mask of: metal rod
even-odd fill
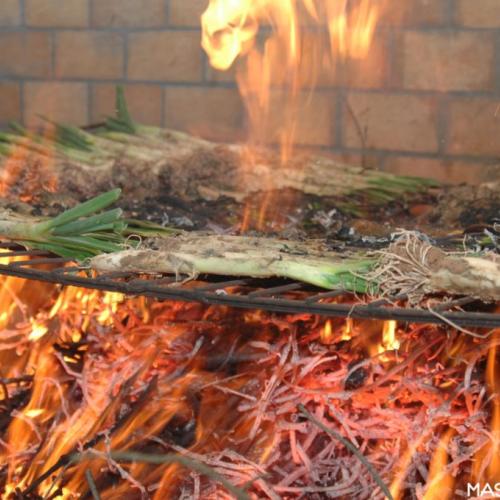
[[[285,285],[268,288],[266,289],[261,289],[250,293],[246,296],[250,298],[258,297],[275,295],[279,295],[287,292],[299,290],[303,286],[302,283],[296,282],[298,283],[293,283]]]
[[[289,299],[265,297],[251,297],[235,294],[222,294],[199,291],[195,288],[159,286],[152,280],[138,280],[131,282],[109,280],[100,280],[77,275],[56,273],[23,267],[14,267],[7,265],[0,265],[0,275],[8,275],[21,278],[98,290],[119,292],[131,295],[142,295],[154,298],[187,301],[196,301],[208,304],[225,305],[248,309],[261,309],[275,312],[290,313],[306,313],[337,317],[346,317],[370,319],[391,319],[408,322],[423,323],[446,324],[444,320],[429,311],[422,309],[394,307],[373,307],[368,304],[337,304],[312,302],[300,299]],[[500,327],[500,314],[488,313],[460,312],[444,312],[441,316],[448,321],[461,326],[488,328]]]

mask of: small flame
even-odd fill
[[[341,0],[336,2],[330,2],[326,4],[328,15],[328,23],[332,53],[337,47],[341,55],[357,59],[363,58],[368,52],[371,44],[378,19],[378,6],[373,5],[372,0],[362,0],[359,5],[348,13],[347,4],[347,0]]]
[[[347,318],[344,326],[342,330],[342,334],[341,341],[347,341],[351,340],[352,336],[353,328],[353,319],[351,318]]]
[[[382,342],[379,348],[379,353],[382,353],[386,351],[397,350],[400,348],[400,343],[396,336],[397,321],[393,320],[389,320],[384,322],[383,329]]]
[[[320,333],[320,340],[322,344],[329,345],[334,343],[338,341],[347,341],[351,340],[353,331],[353,322],[352,318],[347,318],[345,324],[338,329],[337,334],[334,332],[331,320],[327,320],[323,327],[321,328]],[[340,339],[338,334],[341,334]]]
[[[119,304],[124,301],[124,295],[120,293],[114,292],[106,292],[103,298],[103,303],[105,306],[100,314],[97,319],[100,324],[105,325],[110,324],[112,317],[116,312]]]
[[[17,485],[13,483],[8,483],[5,487],[3,493],[1,497],[2,500],[7,500],[11,498],[13,497],[11,496],[16,494],[16,491]]]
[[[327,320],[324,326],[321,330],[320,335],[320,339],[323,344],[331,344],[333,341],[332,325],[330,320]]]
[[[446,469],[448,461],[448,448],[455,431],[452,429],[448,429],[441,438],[435,451],[430,464],[429,474],[426,489],[423,500],[446,500],[453,497],[454,478]]]

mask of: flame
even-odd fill
[[[486,372],[486,383],[491,396],[492,412],[490,442],[485,445],[476,455],[471,473],[471,479],[477,482],[483,479],[496,483],[500,477],[500,375],[498,372],[498,363],[497,359],[498,347],[500,343],[500,330],[497,330],[492,337],[491,344],[488,353]]]
[[[398,350],[400,347],[400,343],[396,336],[397,322],[394,320],[388,320],[384,322],[383,326],[382,341],[379,347],[379,353],[392,350]]]
[[[487,472],[488,478],[492,481],[497,481],[500,477],[500,374],[498,368],[498,364],[497,355],[500,342],[500,331],[497,331],[492,340],[488,355],[486,378],[487,385],[493,397],[492,403],[493,407],[491,423],[491,432],[492,440],[490,454],[491,452],[491,460],[488,466]]]
[[[326,79],[330,81],[338,66],[337,61],[349,59],[367,59],[384,0],[360,0],[354,8],[348,0],[211,0],[202,17],[202,45],[213,68],[224,72],[235,65],[237,84],[247,112],[249,124],[249,147],[243,151],[241,159],[242,183],[245,169],[253,169],[259,162],[254,152],[270,144],[279,144],[281,165],[288,162],[296,145],[305,143],[302,139],[306,114],[310,112],[315,90]],[[252,211],[248,203],[244,210],[241,227],[242,233],[254,225],[257,230],[266,230],[266,221],[275,217],[280,205],[280,213],[290,208],[272,199],[276,194],[264,196],[255,216],[255,222],[251,221]],[[273,192],[275,179],[271,176],[261,181],[264,188]]]
[[[428,437],[428,432],[423,432],[413,442],[409,443],[404,453],[399,458],[396,464],[394,478],[390,486],[390,493],[395,500],[398,500],[402,498],[403,486],[405,478],[409,468],[410,464],[418,449]]]
[[[272,143],[279,143],[282,164],[290,159],[294,146],[299,142],[304,113],[308,112],[315,90],[324,78],[330,79],[336,68],[338,59],[367,59],[383,3],[383,0],[360,0],[354,9],[348,0],[210,0],[209,5],[201,17],[202,31],[202,45],[213,68],[224,71],[236,65],[236,80],[248,114],[250,133],[250,145],[255,148]],[[252,168],[252,160],[246,155],[242,160],[244,168]],[[270,203],[267,199],[267,205],[260,210],[260,219],[265,217]],[[267,183],[268,190],[273,190],[273,179]]]
[[[228,70],[239,57],[246,56],[255,58],[255,48],[260,26],[269,24],[273,30],[272,40],[286,50],[282,55],[287,67],[295,70],[298,65],[299,50],[306,25],[311,22],[320,26],[325,18],[329,34],[332,53],[339,52],[343,55],[359,58],[365,57],[370,47],[379,16],[380,3],[372,0],[362,0],[357,7],[348,11],[348,0],[341,0],[322,2],[314,0],[211,0],[201,18],[202,28],[202,46],[208,55],[211,64],[215,69]],[[273,43],[266,43],[263,51],[265,57],[261,60],[267,70],[273,69],[267,60],[273,47]],[[299,12],[300,7],[305,7],[305,12],[309,15],[309,19],[301,18]],[[257,69],[257,59],[253,59],[253,69]]]
[[[379,6],[374,4],[372,0],[362,0],[355,8],[348,12],[348,0],[341,0],[339,1],[326,3],[329,33],[332,52],[337,48],[342,55],[358,59],[365,57],[369,50],[373,38],[379,15]]]
[[[307,89],[306,97],[308,101],[318,83],[320,71],[334,72],[337,57],[362,59],[368,55],[379,16],[380,3],[372,0],[362,0],[356,8],[349,8],[347,0],[321,2],[317,0],[212,0],[202,16],[202,46],[208,55],[211,66],[219,70],[228,70],[238,59],[242,62],[237,71],[237,81],[248,112],[252,129],[252,138],[257,144],[266,142],[269,137],[269,126],[277,132],[274,137],[281,145],[282,160],[286,161],[289,157],[300,125],[298,121],[299,94],[302,89]],[[320,35],[311,36],[311,25],[320,28],[326,28],[329,36],[329,48]],[[258,40],[262,27],[271,26],[271,33],[261,45]]]
[[[120,293],[114,292],[106,292],[103,298],[103,303],[105,306],[102,311],[98,317],[98,322],[104,325],[109,324],[112,319],[112,315],[116,313],[119,304],[124,301],[124,295]]]
[[[353,327],[354,322],[353,322],[352,318],[347,318],[343,329],[342,330],[342,334],[341,341],[347,341],[351,340],[352,337]]]
[[[333,341],[332,325],[330,320],[327,320],[324,326],[321,330],[320,335],[321,342],[324,344],[331,344]]]
[[[448,429],[441,438],[435,451],[431,461],[428,480],[427,479],[426,491],[423,497],[424,500],[446,500],[453,497],[454,478],[446,469],[448,462],[448,446],[455,432],[453,429]]]

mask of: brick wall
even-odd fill
[[[384,18],[366,62],[340,64],[335,73],[328,75],[309,107],[303,110],[300,135],[301,143],[354,162],[360,162],[403,173],[430,175],[439,178],[476,182],[488,177],[489,166],[500,162],[500,0],[389,0],[394,4]],[[35,126],[41,114],[80,125],[98,121],[112,112],[114,84],[124,83],[132,113],[142,122],[184,129],[210,138],[234,140],[244,136],[245,113],[231,73],[220,73],[210,69],[200,47],[199,18],[207,0],[0,0],[0,126],[13,119]]]

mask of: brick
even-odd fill
[[[52,69],[51,58],[51,48],[50,35],[47,33],[36,33],[0,32],[0,75],[4,76],[25,77],[49,77]]]
[[[58,78],[75,78],[106,79],[121,78],[124,73],[124,40],[121,34],[92,31],[65,31],[56,34],[56,58],[55,73]]]
[[[87,0],[25,0],[25,17],[27,25],[33,27],[56,27],[75,28],[88,26],[89,16],[89,6]]]
[[[20,96],[20,89],[18,83],[0,83],[0,123],[5,124],[13,120],[18,121],[21,119]]]
[[[0,5],[0,26],[5,27],[17,26],[21,24],[21,19],[20,0],[1,0]]]
[[[403,86],[409,89],[447,91],[474,91],[491,89],[493,84],[494,39],[486,33],[463,32],[447,33],[410,31],[403,34],[402,50]]]
[[[457,24],[467,27],[480,28],[500,28],[500,2],[497,0],[481,0],[479,3],[478,0],[456,0],[456,20]]]
[[[186,26],[197,27],[201,26],[201,16],[209,4],[206,0],[170,0],[169,17],[169,24],[177,26]]]
[[[458,184],[465,183],[475,185],[492,180],[489,167],[481,162],[476,162],[464,161],[451,158],[433,158],[401,156],[396,156],[387,158],[384,166],[384,170],[400,175],[404,175],[417,176],[434,179],[445,183]]]
[[[347,151],[337,150],[334,149],[333,152],[326,151],[324,148],[317,152],[318,155],[330,158],[340,163],[355,166],[361,166],[367,168],[379,169],[382,163],[381,155],[373,152],[355,153]]]
[[[336,71],[333,71],[337,84],[345,87],[358,88],[378,88],[383,87],[388,83],[389,67],[389,57],[386,37],[383,35],[378,35],[374,37],[368,53],[361,59],[348,58],[344,60],[340,59]]]
[[[160,126],[162,123],[162,98],[163,90],[160,86],[136,84],[138,85],[125,85],[124,88],[128,106],[133,119],[140,123],[150,125]],[[114,116],[115,112],[115,85],[109,84],[93,84],[91,90],[91,122],[96,123],[101,121],[108,116]]]
[[[224,141],[232,141],[242,137],[244,121],[244,106],[236,89],[216,88],[172,88],[165,89],[165,123],[167,127],[182,130],[202,136],[208,139]]]
[[[144,28],[161,27],[166,25],[166,6],[164,0],[142,0],[138,2],[137,0],[93,0],[92,19],[92,25],[99,28],[114,27],[137,27]]]
[[[455,154],[474,156],[491,156],[498,157],[500,153],[500,99],[463,98],[455,100],[450,104],[448,142],[448,152]]]
[[[88,124],[88,98],[87,85],[83,83],[70,83],[52,82],[27,82],[24,86],[24,99],[25,111],[24,120],[27,125],[32,126],[38,125],[42,122],[38,115],[44,116],[56,121],[82,126]]]
[[[200,38],[198,33],[186,31],[156,31],[154,32],[134,33],[129,36],[129,47],[128,78],[134,80],[142,80],[175,82],[186,81],[190,82],[202,80],[202,54],[200,46]]]
[[[386,150],[394,150],[418,152],[434,152],[438,150],[437,115],[437,103],[433,97],[392,94],[349,93],[343,112],[344,134],[344,145],[356,148],[370,148]],[[363,131],[366,138],[365,145],[361,140],[359,130]],[[358,123],[353,119],[352,114],[356,117]],[[352,113],[347,109],[348,104]]]
[[[388,2],[382,12],[380,20],[381,24],[385,24],[408,27],[439,26],[447,23],[448,19],[448,0],[406,0],[402,2]]]

